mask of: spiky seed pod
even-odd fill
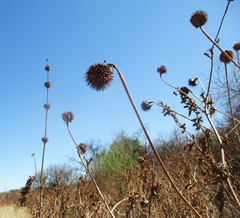
[[[140,165],[141,164],[146,161],[145,160],[143,157],[138,157],[137,161]]]
[[[51,69],[51,68],[48,64],[46,67],[45,65],[45,70],[48,71],[52,70]]]
[[[47,110],[51,108],[51,104],[47,103],[45,105],[44,103],[44,108]]]
[[[69,112],[62,113],[62,118],[66,123],[71,122],[72,122],[72,121],[74,118],[74,116],[72,112],[71,111],[67,111]]]
[[[236,51],[239,51],[240,49],[240,43],[237,43],[233,45],[233,49]]]
[[[190,19],[191,24],[195,27],[197,28],[200,26],[198,25],[199,23],[201,27],[202,26],[206,23],[208,18],[207,19],[207,15],[204,11],[200,10],[202,11],[197,11],[193,13]]]
[[[160,66],[162,67],[157,68],[157,72],[161,73],[160,74],[161,76],[162,74],[167,72],[167,68],[166,70],[165,66]]]
[[[87,83],[88,86],[97,91],[105,90],[106,88],[110,87],[112,82],[113,82],[113,70],[105,64],[102,64],[98,63],[100,64],[91,65],[85,75],[85,79]]]
[[[50,88],[51,87],[51,83],[49,82],[45,82],[44,85],[46,88]]]
[[[49,141],[49,138],[47,137],[43,137],[42,140],[45,144],[46,143]]]
[[[77,146],[79,147],[83,154],[86,153],[86,152],[88,149],[87,145],[83,143],[81,143]]]
[[[197,84],[197,78],[193,79],[195,78],[190,78],[188,82],[189,86],[196,86]]]
[[[182,92],[180,92],[181,95],[185,95],[183,93],[188,94],[189,93],[189,89],[187,87],[182,87],[180,89]],[[182,93],[182,92],[184,92]]]
[[[144,100],[141,104],[141,107],[143,111],[146,111],[151,109],[152,105],[148,102]]]
[[[230,61],[231,60],[227,57],[226,56],[223,52],[220,54],[220,61],[225,63],[229,63]],[[229,50],[225,50],[225,51],[232,59],[234,56],[233,52]]]

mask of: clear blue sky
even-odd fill
[[[0,192],[11,189],[17,189],[24,186],[29,175],[34,175],[34,163],[31,154],[35,152],[38,170],[40,171],[43,144],[41,139],[44,135],[45,116],[46,90],[44,83],[47,79],[47,74],[44,68],[46,63],[45,58],[49,58],[51,87],[49,91],[49,102],[53,107],[49,110],[48,131],[49,142],[46,147],[45,168],[51,164],[66,162],[76,151],[61,116],[62,112],[72,111],[76,117],[70,126],[76,141],[86,143],[94,139],[100,139],[105,144],[111,143],[115,132],[123,130],[130,135],[139,130],[140,126],[116,73],[114,82],[111,88],[103,92],[96,92],[88,87],[84,79],[84,75],[91,64],[100,63],[104,60],[117,65],[123,74],[136,104],[153,140],[157,138],[160,132],[167,133],[173,129],[174,123],[170,117],[163,117],[161,109],[155,106],[150,112],[145,112],[140,109],[140,105],[143,100],[149,100],[162,101],[178,111],[183,111],[179,96],[173,96],[173,90],[162,82],[156,72],[157,67],[165,65],[168,71],[164,78],[175,86],[186,86],[189,78],[199,76],[205,81],[208,76],[211,61],[202,54],[212,46],[209,40],[197,29],[191,25],[189,21],[191,14],[197,10],[205,10],[209,19],[204,28],[214,38],[227,4],[227,0],[187,0],[183,1],[137,0],[126,1],[94,0],[23,1],[3,0],[0,3],[0,74],[1,84],[0,88],[1,114],[0,134],[1,138],[0,165]],[[225,49],[231,49],[233,44],[240,40],[240,1],[234,0],[230,5],[220,36],[220,45]]]

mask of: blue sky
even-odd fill
[[[191,14],[197,10],[204,10],[208,15],[208,21],[204,28],[214,39],[227,4],[227,0],[211,0],[161,1],[153,0],[149,1],[139,0],[126,1],[94,0],[23,1],[3,0],[0,3],[0,69],[1,89],[0,96],[2,113],[0,131],[1,141],[0,164],[0,192],[24,186],[29,175],[34,175],[34,163],[31,154],[35,153],[38,170],[40,171],[43,144],[41,139],[44,135],[45,116],[46,90],[43,83],[47,81],[47,74],[44,68],[46,63],[45,58],[49,58],[51,87],[49,91],[49,102],[52,106],[49,111],[48,132],[49,141],[46,146],[45,167],[55,163],[60,163],[68,161],[68,156],[75,155],[75,147],[67,131],[66,126],[61,118],[62,113],[70,110],[74,113],[75,118],[70,127],[75,138],[78,143],[82,142],[86,143],[94,139],[100,139],[104,145],[111,143],[115,133],[123,130],[130,136],[141,128],[116,73],[112,87],[105,92],[97,92],[89,88],[84,80],[84,76],[89,66],[95,63],[102,63],[104,59],[109,63],[115,63],[123,74],[136,104],[153,140],[162,132],[167,133],[173,129],[175,125],[170,117],[163,117],[161,109],[154,106],[150,112],[141,111],[140,105],[143,100],[162,101],[178,111],[183,112],[179,97],[172,94],[173,90],[162,82],[156,70],[160,65],[165,65],[168,71],[164,78],[174,86],[186,86],[189,78],[200,76],[205,83],[210,69],[210,60],[202,54],[212,46],[209,40],[197,29],[191,25],[189,21]],[[240,1],[232,1],[220,34],[220,45],[225,49],[232,49],[233,44],[240,41],[239,11]],[[199,87],[193,89],[197,94],[201,91]],[[215,50],[217,60],[220,52]]]

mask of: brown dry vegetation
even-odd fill
[[[166,178],[162,170],[151,156],[146,148],[139,151],[139,165],[138,169],[126,169],[127,173],[122,176],[122,180],[121,187],[116,187],[113,183],[109,183],[107,178],[96,177],[96,180],[107,201],[111,209],[114,208],[114,215],[117,217],[195,217],[175,192]],[[166,147],[161,148],[160,153],[171,176],[181,192],[201,215],[203,217],[236,217],[240,216],[239,212],[235,209],[236,205],[228,192],[227,186],[223,184],[223,179],[211,165],[211,157],[199,154],[196,149],[191,151],[182,145],[170,148]],[[52,189],[44,189],[42,217],[110,217],[91,180],[85,178],[81,176],[78,183],[64,188],[58,181],[53,185]],[[28,207],[33,217],[38,217],[39,213],[39,190],[32,190],[23,195],[24,189],[20,190],[13,190],[9,192],[0,194],[0,205],[16,204]],[[236,176],[232,178],[234,188],[240,196],[239,159],[233,159],[233,155],[227,155],[232,161],[232,170]]]

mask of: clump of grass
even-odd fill
[[[10,205],[8,205],[0,207],[0,217],[5,218],[32,218],[31,214],[28,208],[24,207],[20,207],[14,204]]]

